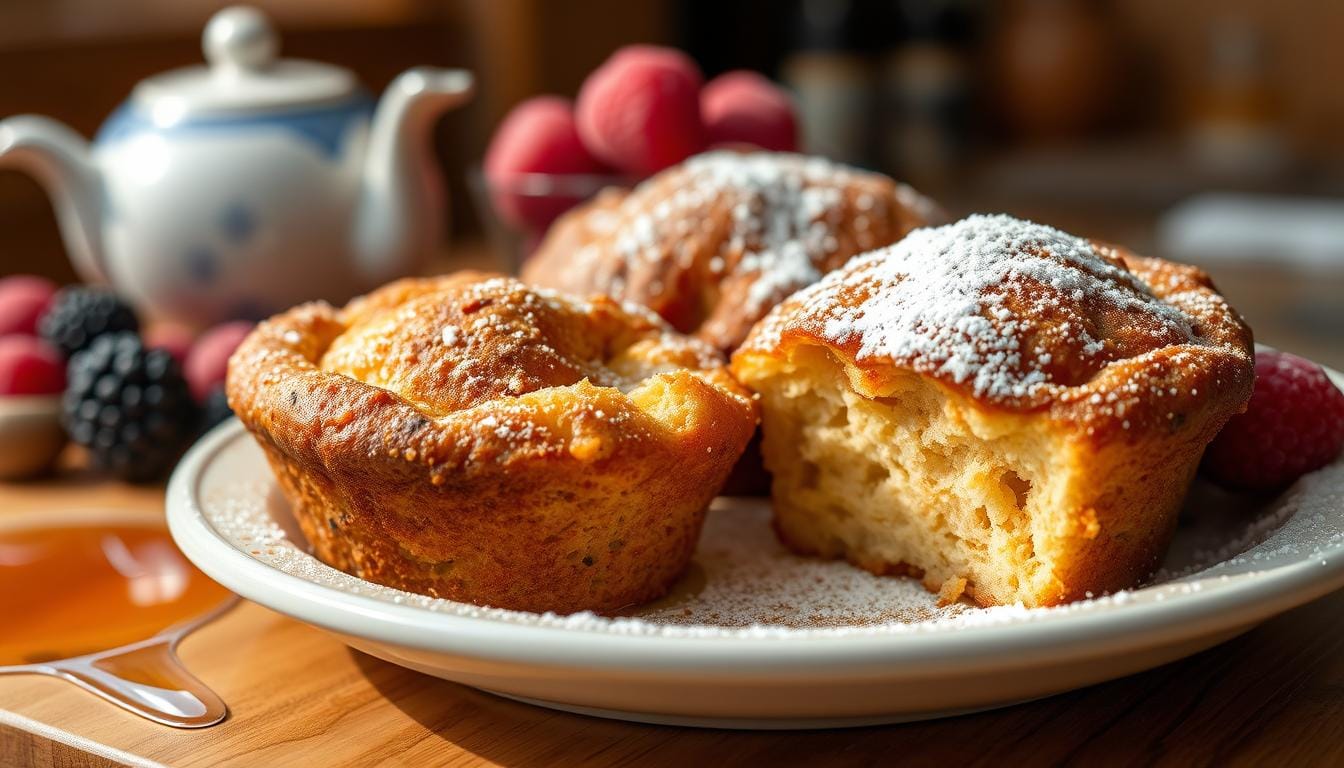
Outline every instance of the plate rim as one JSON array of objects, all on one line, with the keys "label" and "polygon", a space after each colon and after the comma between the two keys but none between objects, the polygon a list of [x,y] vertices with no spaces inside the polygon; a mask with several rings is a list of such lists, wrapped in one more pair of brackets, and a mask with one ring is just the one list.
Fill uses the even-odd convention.
[{"label": "plate rim", "polygon": [[[636,672],[647,675],[732,672],[741,677],[768,677],[786,668],[791,677],[857,677],[880,672],[937,676],[955,668],[962,675],[983,668],[1004,669],[1101,656],[1139,646],[1155,647],[1254,624],[1344,587],[1344,542],[1258,573],[1244,581],[1190,596],[1109,606],[1104,611],[1081,611],[1041,619],[893,634],[732,636],[696,637],[609,632],[559,626],[527,625],[490,617],[453,615],[350,593],[290,574],[238,550],[205,519],[198,500],[205,469],[225,450],[249,436],[236,418],[215,428],[193,446],[172,474],[166,493],[166,518],[171,535],[188,558],[207,575],[243,597],[304,622],[335,632],[396,646],[480,660],[538,666]],[[1337,386],[1344,387],[1344,374],[1324,368]]]}]

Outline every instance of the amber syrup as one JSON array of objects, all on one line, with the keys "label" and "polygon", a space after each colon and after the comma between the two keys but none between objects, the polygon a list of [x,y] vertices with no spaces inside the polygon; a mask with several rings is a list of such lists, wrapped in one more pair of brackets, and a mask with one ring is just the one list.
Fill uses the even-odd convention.
[{"label": "amber syrup", "polygon": [[229,593],[185,560],[162,525],[71,525],[0,531],[0,666],[35,664],[112,649],[149,638],[167,628],[203,614],[223,603]]}]

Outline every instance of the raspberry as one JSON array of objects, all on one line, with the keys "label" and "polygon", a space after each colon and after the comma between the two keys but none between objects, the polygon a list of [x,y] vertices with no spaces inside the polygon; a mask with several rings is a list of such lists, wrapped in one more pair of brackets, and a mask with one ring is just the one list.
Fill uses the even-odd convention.
[{"label": "raspberry", "polygon": [[72,440],[88,449],[94,467],[108,471],[121,479],[137,482],[157,479],[165,475],[198,431],[198,414],[185,381],[170,353],[163,349],[146,350],[136,334],[123,332],[101,335],[69,361],[68,373],[69,385],[62,400],[63,423]]},{"label": "raspberry", "polygon": [[65,387],[65,363],[60,354],[43,341],[33,336],[13,334],[0,337],[0,396],[17,395],[58,395]]},{"label": "raspberry", "polygon": [[106,289],[82,287],[69,287],[57,292],[50,307],[39,321],[39,334],[68,357],[85,348],[99,335],[123,331],[138,332],[139,323],[132,309],[112,292]]},{"label": "raspberry", "polygon": [[1329,379],[1320,366],[1294,355],[1273,351],[1257,353],[1254,391],[1246,412],[1232,418],[1209,446],[1203,461],[1204,471],[1217,482],[1228,487],[1250,490],[1268,490],[1283,487],[1302,475],[1331,463],[1344,446],[1344,394]]},{"label": "raspberry", "polygon": [[684,54],[673,49],[639,45],[620,49],[585,80],[578,95],[576,114],[578,132],[584,143],[598,158],[622,170],[637,174],[651,174],[678,163],[705,147],[704,127],[701,121],[699,93],[703,77],[694,62]]},{"label": "raspberry", "polygon": [[183,370],[193,396],[198,403],[204,403],[211,390],[223,384],[226,375],[228,359],[254,326],[248,321],[235,321],[214,327],[201,336],[188,353]]},{"label": "raspberry", "polygon": [[578,135],[572,105],[566,100],[552,95],[526,100],[512,110],[494,134],[482,167],[491,187],[493,205],[500,216],[515,225],[542,232],[563,212],[581,201],[576,195],[525,189],[527,174],[570,175],[606,174],[609,170],[585,148]]},{"label": "raspberry", "polygon": [[757,72],[738,70],[723,74],[706,84],[700,95],[701,111],[710,145],[724,147],[745,144],[767,150],[787,152],[797,151],[798,146],[796,114],[791,99],[783,90]]},{"label": "raspberry", "polygon": [[50,304],[57,287],[42,277],[26,275],[18,275],[0,279],[0,336],[11,334],[35,335],[38,321]]}]

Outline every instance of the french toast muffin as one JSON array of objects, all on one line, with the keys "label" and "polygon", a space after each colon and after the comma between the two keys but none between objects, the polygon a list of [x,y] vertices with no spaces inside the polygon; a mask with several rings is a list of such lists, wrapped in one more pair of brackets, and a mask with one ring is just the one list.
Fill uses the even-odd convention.
[{"label": "french toast muffin", "polygon": [[227,385],[230,404],[261,445],[301,528],[318,558],[346,572],[387,586],[482,605],[533,611],[611,611],[660,597],[688,565],[707,508],[757,425],[754,400],[728,375],[722,355],[703,342],[678,334],[649,310],[601,297],[581,300],[498,276],[466,275],[398,281],[338,310],[324,303],[304,304],[263,323],[243,342],[230,361]]},{"label": "french toast muffin", "polygon": [[1184,496],[1206,445],[1229,418],[1244,408],[1254,383],[1251,331],[1200,270],[1128,252],[1006,216],[974,216],[948,226],[917,230],[892,247],[865,254],[773,309],[732,358],[733,374],[761,396],[765,464],[773,474],[774,525],[781,539],[796,551],[846,559],[873,572],[914,574],[946,601],[966,595],[979,604],[1055,605],[1132,586],[1154,570],[1169,543]]},{"label": "french toast muffin", "polygon": [[524,281],[584,295],[598,292],[649,306],[682,332],[694,334],[727,353],[737,348],[752,326],[775,304],[844,263],[855,254],[895,242],[912,229],[944,220],[936,205],[907,186],[879,174],[860,171],[819,158],[787,153],[715,151],[693,157],[628,191],[611,189],[560,218],[522,269]]}]

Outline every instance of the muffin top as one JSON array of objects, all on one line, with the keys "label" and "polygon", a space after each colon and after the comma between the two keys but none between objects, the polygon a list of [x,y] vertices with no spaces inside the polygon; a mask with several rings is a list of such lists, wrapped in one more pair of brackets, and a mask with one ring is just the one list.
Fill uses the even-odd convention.
[{"label": "muffin top", "polygon": [[1045,226],[1000,215],[976,215],[947,226],[917,230],[893,246],[864,254],[776,308],[753,332],[737,356],[784,354],[795,344],[823,345],[852,367],[855,387],[869,397],[882,397],[883,379],[899,369],[930,376],[990,407],[1021,411],[1048,409],[1059,418],[1085,422],[1090,433],[1108,422],[1124,430],[1143,423],[1172,422],[1213,395],[1243,402],[1249,395],[1253,373],[1250,330],[1200,269],[1142,257]]},{"label": "muffin top", "polygon": [[[557,457],[596,461],[620,449],[629,454],[697,441],[721,451],[755,422],[755,404],[727,372],[722,356],[704,342],[677,333],[648,309],[602,297],[585,300],[527,286],[513,278],[471,273],[397,281],[338,310],[320,302],[297,307],[259,325],[231,358],[227,385],[230,402],[243,423],[287,452],[326,465],[339,455],[421,467],[437,485],[458,470],[476,471]],[[720,436],[699,421],[706,413],[731,414],[734,425],[722,422]]]},{"label": "muffin top", "polygon": [[935,205],[908,187],[879,174],[867,173],[821,159],[786,153],[717,151],[697,156],[650,179],[629,192],[610,190],[559,220],[523,271],[524,280],[581,294],[603,293],[648,305],[684,333],[694,333],[720,349],[730,352],[772,306],[799,288],[812,283],[859,252],[892,243],[912,229],[942,219]]},{"label": "muffin top", "polygon": [[585,300],[527,286],[511,277],[451,278],[402,281],[349,305],[340,315],[346,330],[334,339],[321,358],[320,368],[394,392],[430,415],[440,416],[493,401],[556,387],[567,387],[585,380],[595,386],[629,390],[655,374],[689,368],[714,378],[724,361],[708,344],[676,333],[647,308],[598,296]]}]

